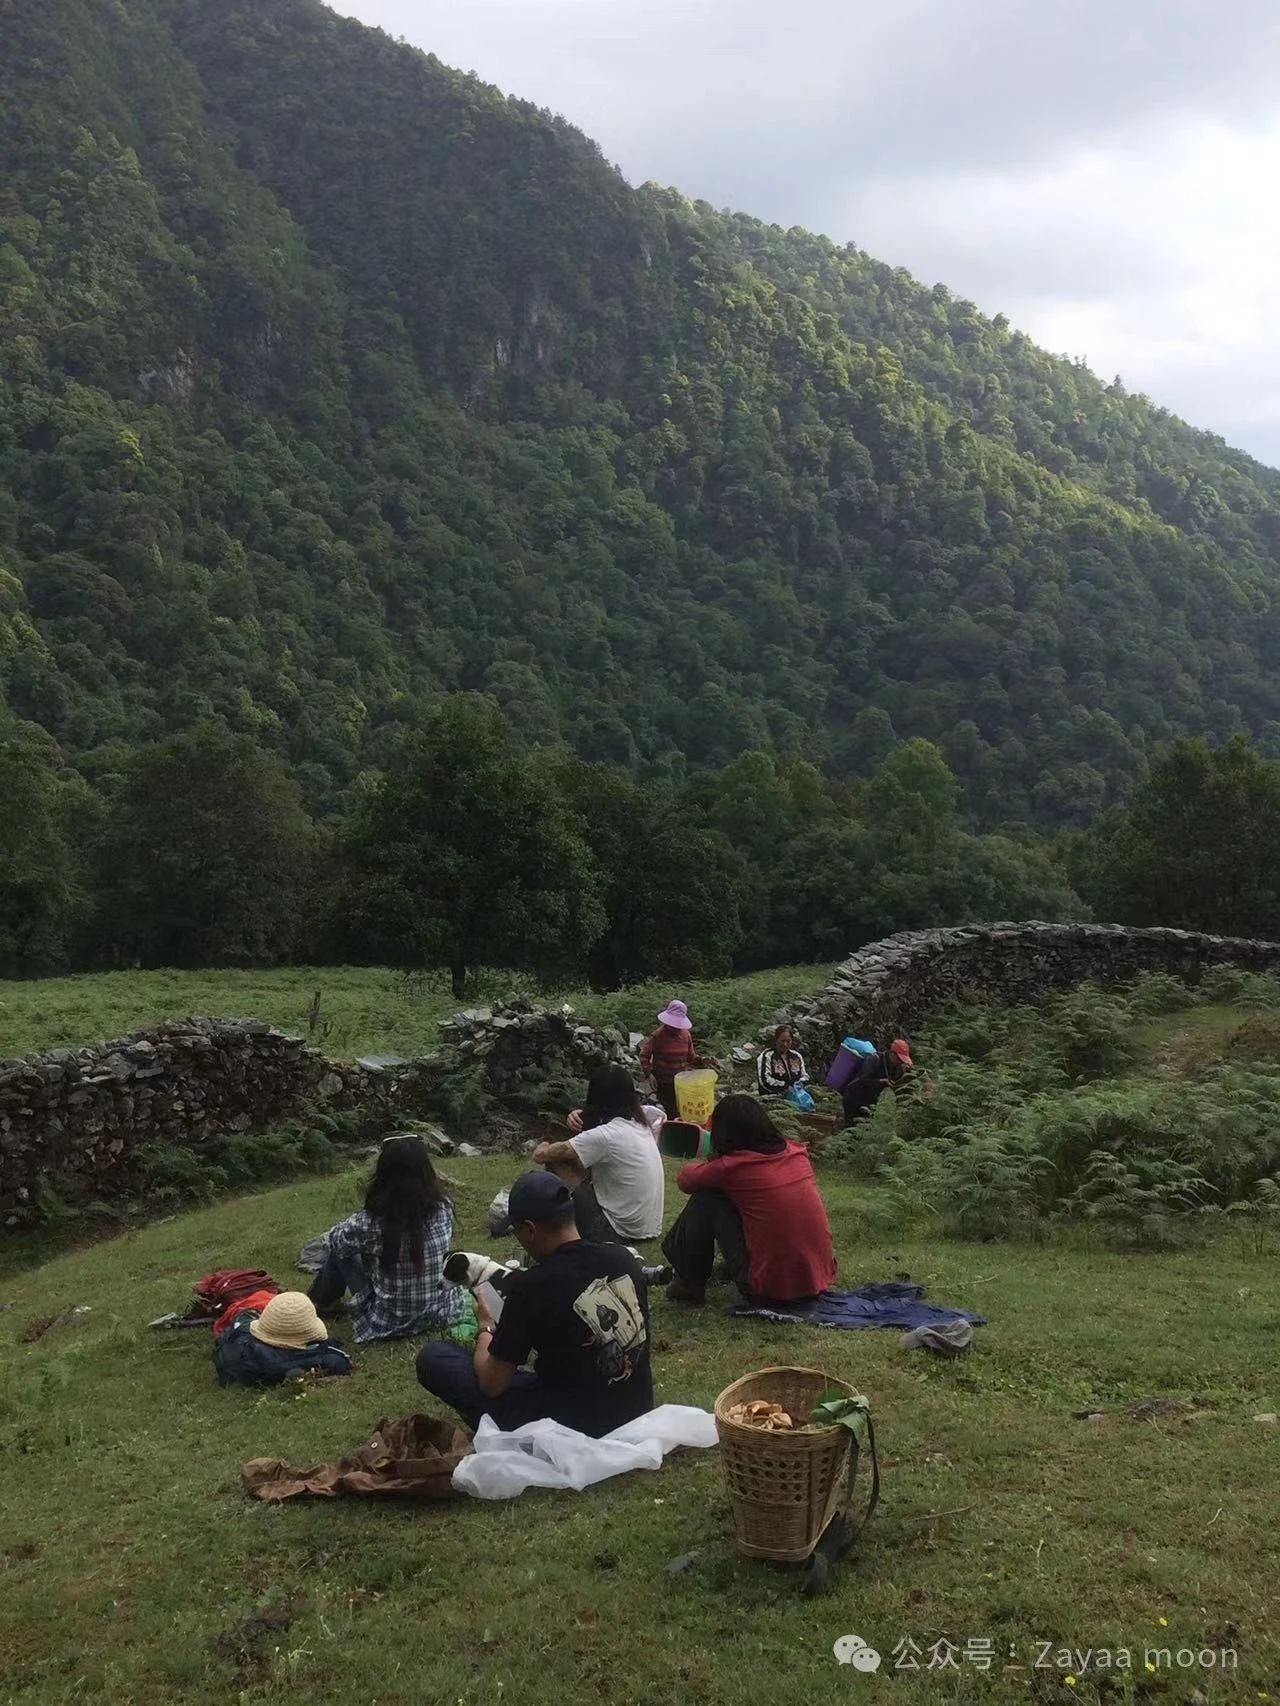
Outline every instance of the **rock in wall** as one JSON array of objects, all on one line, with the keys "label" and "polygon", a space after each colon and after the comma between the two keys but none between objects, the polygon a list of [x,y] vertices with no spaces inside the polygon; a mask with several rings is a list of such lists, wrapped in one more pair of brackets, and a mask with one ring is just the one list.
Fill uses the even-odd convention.
[{"label": "rock in wall", "polygon": [[369,1091],[373,1081],[361,1068],[332,1063],[297,1038],[259,1022],[191,1019],[146,1029],[119,1041],[0,1061],[0,1225],[12,1227],[34,1217],[33,1190],[40,1173],[55,1173],[78,1196],[103,1200],[127,1193],[134,1153],[142,1145],[163,1142],[197,1148],[221,1134],[264,1128],[297,1112],[304,1103],[349,1104]]},{"label": "rock in wall", "polygon": [[514,999],[502,1005],[461,1011],[441,1023],[440,1031],[447,1048],[466,1061],[483,1062],[491,1091],[500,1098],[516,1096],[554,1069],[586,1078],[597,1067],[612,1060],[634,1068],[636,1039],[619,1027],[592,1027],[579,1020],[568,1003],[555,1010],[536,1007],[522,999]]},{"label": "rock in wall", "polygon": [[901,933],[860,949],[839,967],[830,985],[814,996],[798,1000],[775,1016],[773,1024],[789,1023],[816,1062],[829,1057],[845,1034],[863,1035],[882,1045],[898,1034],[909,1036],[931,1010],[951,1002],[1027,1002],[1091,979],[1106,987],[1128,982],[1145,972],[1166,972],[1192,984],[1213,966],[1228,964],[1259,973],[1280,969],[1280,944],[1158,928],[1133,928],[1115,925],[1057,924],[1033,921]]}]

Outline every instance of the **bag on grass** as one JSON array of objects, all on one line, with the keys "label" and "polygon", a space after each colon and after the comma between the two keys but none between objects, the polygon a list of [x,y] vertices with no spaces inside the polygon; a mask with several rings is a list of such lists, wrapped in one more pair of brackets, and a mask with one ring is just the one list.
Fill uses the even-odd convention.
[{"label": "bag on grass", "polygon": [[270,1275],[261,1270],[243,1270],[230,1269],[213,1271],[195,1282],[193,1312],[199,1311],[213,1318],[220,1316],[230,1306],[257,1292],[279,1293],[280,1288]]},{"label": "bag on grass", "polygon": [[496,1193],[488,1209],[487,1222],[489,1236],[495,1239],[504,1237],[510,1232],[509,1199],[509,1189],[503,1188]]},{"label": "bag on grass", "polygon": [[814,1098],[803,1086],[797,1084],[791,1086],[786,1093],[785,1098],[788,1103],[799,1111],[808,1113],[816,1111],[816,1104]]},{"label": "bag on grass", "polygon": [[152,1330],[213,1326],[215,1334],[219,1334],[227,1323],[224,1319],[233,1308],[246,1306],[247,1300],[256,1298],[255,1307],[261,1308],[263,1293],[268,1300],[281,1289],[271,1276],[261,1270],[214,1270],[195,1282],[192,1299],[183,1314],[170,1313],[148,1323]]},{"label": "bag on grass", "polygon": [[472,1451],[470,1434],[453,1422],[418,1414],[395,1421],[385,1418],[376,1423],[372,1438],[354,1453],[333,1463],[293,1469],[279,1459],[254,1459],[242,1466],[242,1482],[248,1494],[269,1503],[307,1495],[322,1497],[392,1495],[436,1502],[457,1496],[451,1480],[455,1469]]}]

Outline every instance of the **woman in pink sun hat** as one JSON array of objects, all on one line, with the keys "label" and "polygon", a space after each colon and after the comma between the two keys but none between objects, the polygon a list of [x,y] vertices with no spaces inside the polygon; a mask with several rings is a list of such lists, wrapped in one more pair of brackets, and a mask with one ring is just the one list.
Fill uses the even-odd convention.
[{"label": "woman in pink sun hat", "polygon": [[646,1038],[639,1051],[639,1059],[642,1070],[649,1075],[660,1103],[669,1118],[676,1119],[678,1115],[674,1081],[677,1073],[706,1064],[693,1047],[692,1024],[685,1002],[673,998],[658,1015],[659,1029]]}]

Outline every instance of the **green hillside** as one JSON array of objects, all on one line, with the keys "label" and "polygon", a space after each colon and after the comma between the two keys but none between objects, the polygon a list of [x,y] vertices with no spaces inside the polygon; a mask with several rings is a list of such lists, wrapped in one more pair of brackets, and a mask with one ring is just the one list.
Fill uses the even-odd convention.
[{"label": "green hillside", "polygon": [[955,301],[853,251],[691,204],[674,191],[628,186],[585,138],[560,121],[305,0],[4,0],[0,122],[0,675],[11,716],[49,732],[63,758],[107,791],[137,745],[212,717],[287,760],[312,810],[329,817],[423,701],[462,688],[491,694],[529,742],[567,741],[584,757],[675,776],[759,748],[816,761],[837,779],[865,775],[897,740],[923,735],[941,745],[977,822],[1082,823],[1129,789],[1153,740],[1174,732],[1277,736],[1275,574],[1280,477]]}]

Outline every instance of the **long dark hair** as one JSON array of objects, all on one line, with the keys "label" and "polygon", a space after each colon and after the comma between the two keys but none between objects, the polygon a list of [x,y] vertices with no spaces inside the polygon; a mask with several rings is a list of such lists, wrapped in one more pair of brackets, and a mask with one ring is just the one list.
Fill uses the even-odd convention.
[{"label": "long dark hair", "polygon": [[595,1069],[588,1081],[585,1103],[582,1111],[583,1129],[591,1129],[615,1118],[622,1118],[645,1125],[642,1100],[628,1071],[619,1064],[607,1064]]},{"label": "long dark hair", "polygon": [[786,1140],[760,1102],[748,1094],[734,1094],[724,1098],[715,1106],[710,1125],[710,1137],[712,1154],[719,1156],[745,1151],[767,1154],[781,1153],[786,1148]]},{"label": "long dark hair", "polygon": [[406,1135],[389,1139],[382,1145],[365,1200],[365,1209],[382,1229],[381,1262],[384,1271],[394,1267],[406,1251],[415,1273],[423,1272],[425,1231],[441,1206],[449,1201],[424,1145],[418,1138]]}]

